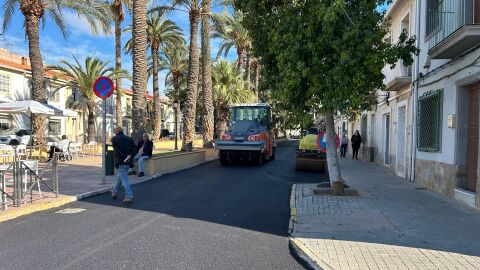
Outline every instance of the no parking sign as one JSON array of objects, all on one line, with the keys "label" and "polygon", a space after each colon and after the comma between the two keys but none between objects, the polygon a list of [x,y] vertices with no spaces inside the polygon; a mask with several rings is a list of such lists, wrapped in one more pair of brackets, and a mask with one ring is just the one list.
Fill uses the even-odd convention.
[{"label": "no parking sign", "polygon": [[[326,134],[325,132],[322,132],[318,135],[317,140],[317,144],[319,148],[322,152],[326,152],[327,147]],[[338,135],[336,133],[335,136],[335,145],[337,150],[340,146],[340,139]]]},{"label": "no parking sign", "polygon": [[114,84],[112,80],[110,78],[101,76],[103,77],[98,77],[93,86],[93,89],[95,94],[98,98],[105,99],[109,98],[113,93],[114,89]]}]

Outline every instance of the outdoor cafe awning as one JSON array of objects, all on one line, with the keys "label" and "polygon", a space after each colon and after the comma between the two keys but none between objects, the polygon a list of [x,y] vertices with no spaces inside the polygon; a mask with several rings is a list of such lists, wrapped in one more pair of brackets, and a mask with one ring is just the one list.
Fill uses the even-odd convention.
[{"label": "outdoor cafe awning", "polygon": [[77,117],[77,113],[74,111],[66,109],[61,109],[52,105],[48,104],[44,104],[36,101],[30,100],[25,100],[23,101],[19,101],[0,103],[0,113],[13,114],[22,114],[26,115],[30,117],[33,115],[58,116],[59,117]]}]

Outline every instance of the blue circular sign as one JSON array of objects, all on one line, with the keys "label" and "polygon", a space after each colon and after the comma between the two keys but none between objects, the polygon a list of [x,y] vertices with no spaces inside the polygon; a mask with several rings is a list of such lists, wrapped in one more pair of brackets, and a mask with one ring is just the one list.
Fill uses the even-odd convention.
[{"label": "blue circular sign", "polygon": [[97,79],[93,85],[93,90],[95,94],[98,98],[104,99],[108,98],[113,94],[114,88],[114,84],[112,80],[110,78],[106,77],[99,77]]}]

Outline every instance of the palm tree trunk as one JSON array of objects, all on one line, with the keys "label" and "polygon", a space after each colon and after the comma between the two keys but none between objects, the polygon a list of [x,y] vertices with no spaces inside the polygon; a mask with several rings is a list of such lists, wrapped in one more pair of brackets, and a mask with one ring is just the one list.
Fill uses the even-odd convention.
[{"label": "palm tree trunk", "polygon": [[333,111],[326,111],[326,121],[327,155],[327,161],[328,169],[332,191],[333,195],[340,196],[344,195],[344,185],[342,177],[338,160],[338,156],[335,141],[334,113]]},{"label": "palm tree trunk", "polygon": [[87,107],[88,111],[87,124],[87,138],[88,142],[94,142],[95,140],[95,117],[94,113],[95,107],[95,103],[89,101]]},{"label": "palm tree trunk", "polygon": [[135,142],[141,141],[146,125],[146,112],[147,70],[147,5],[146,0],[135,0],[133,3],[133,13],[132,22],[133,28],[132,35],[133,41],[132,57],[133,65],[133,89],[132,110],[132,124],[133,128],[132,137]]},{"label": "palm tree trunk", "polygon": [[227,126],[228,118],[228,105],[221,105],[216,108],[217,116],[216,123],[217,137],[220,138],[221,138],[222,134],[224,134],[226,130]]},{"label": "palm tree trunk", "polygon": [[197,92],[199,69],[199,57],[198,53],[197,48],[198,25],[200,20],[200,13],[198,10],[192,9],[189,14],[190,24],[190,35],[189,58],[188,74],[187,85],[187,94],[185,104],[184,113],[184,117],[183,121],[184,123],[184,127],[183,148],[188,143],[193,142],[195,135],[196,106],[197,98]]},{"label": "palm tree trunk", "polygon": [[[172,72],[173,78],[173,82],[175,99],[174,102],[177,103],[177,107],[173,109],[175,109],[175,139],[177,140],[180,133],[180,126],[179,117],[180,103],[179,94],[180,90],[179,73],[175,72]],[[175,145],[175,150],[177,150],[177,145]]]},{"label": "palm tree trunk", "polygon": [[[41,2],[37,0],[31,1],[21,1],[21,10],[25,17],[26,36],[28,37],[29,53],[32,71],[31,98],[36,101],[47,104],[47,99],[45,86],[43,62],[39,46],[39,22],[44,12],[44,8]],[[34,133],[34,138],[37,143],[41,144],[45,144],[45,117],[39,116],[34,116],[31,120],[31,127]]]},{"label": "palm tree trunk", "polygon": [[[121,21],[116,19],[115,20],[115,68],[118,72],[122,67],[121,62]],[[116,86],[116,125],[121,127],[123,123],[122,101],[121,96],[121,79],[117,78],[115,82]]]},{"label": "palm tree trunk", "polygon": [[213,104],[212,89],[211,60],[210,37],[210,20],[211,4],[211,0],[203,0],[203,11],[204,15],[202,17],[201,39],[202,47],[201,49],[202,53],[202,81],[203,103],[203,141],[204,147],[213,147],[214,124],[213,120],[214,116]]},{"label": "palm tree trunk", "polygon": [[255,67],[255,79],[254,88],[256,100],[258,103],[259,99],[259,91],[258,86],[259,88],[260,72],[260,64],[257,59],[257,61]]},{"label": "palm tree trunk", "polygon": [[159,89],[158,72],[158,44],[152,44],[152,56],[153,64],[152,68],[153,84],[154,109],[153,122],[153,140],[157,141],[159,139],[161,131],[161,109]]},{"label": "palm tree trunk", "polygon": [[250,53],[247,52],[246,57],[246,65],[245,69],[246,71],[246,78],[245,80],[247,89],[251,90],[251,60]]},{"label": "palm tree trunk", "polygon": [[237,59],[238,57],[237,63],[237,67],[240,71],[243,77],[243,67],[244,63],[243,56],[243,49],[241,48],[237,48]]}]

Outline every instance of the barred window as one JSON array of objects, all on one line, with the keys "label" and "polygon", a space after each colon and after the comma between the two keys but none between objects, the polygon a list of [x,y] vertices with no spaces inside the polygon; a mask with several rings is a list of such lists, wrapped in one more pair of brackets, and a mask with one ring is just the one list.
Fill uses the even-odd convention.
[{"label": "barred window", "polygon": [[418,132],[417,145],[419,151],[428,152],[440,152],[441,138],[442,109],[443,98],[443,90],[428,91],[420,97],[418,101],[418,124],[417,128]]},{"label": "barred window", "polygon": [[10,85],[10,80],[9,76],[3,75],[0,74],[0,93],[8,94],[9,93]]}]

